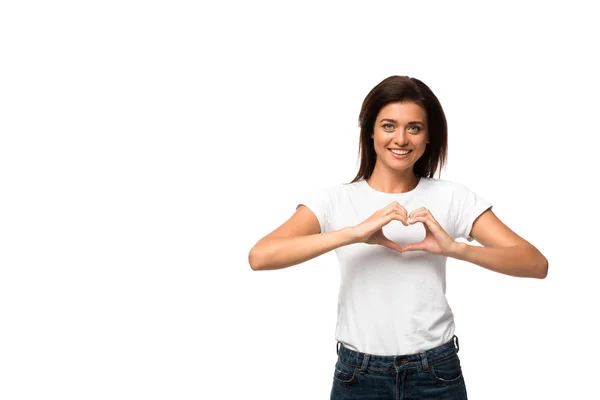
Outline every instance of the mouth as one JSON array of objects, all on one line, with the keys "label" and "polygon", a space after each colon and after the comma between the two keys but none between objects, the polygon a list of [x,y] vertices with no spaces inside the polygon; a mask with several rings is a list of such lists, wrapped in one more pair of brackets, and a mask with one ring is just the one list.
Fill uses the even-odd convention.
[{"label": "mouth", "polygon": [[392,149],[388,149],[392,154],[394,157],[399,158],[404,158],[409,155],[412,151],[413,150],[408,150]]}]

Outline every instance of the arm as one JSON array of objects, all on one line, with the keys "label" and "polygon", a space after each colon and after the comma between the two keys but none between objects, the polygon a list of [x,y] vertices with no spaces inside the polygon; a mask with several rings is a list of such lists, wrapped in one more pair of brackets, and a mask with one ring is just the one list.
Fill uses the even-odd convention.
[{"label": "arm", "polygon": [[456,242],[454,249],[448,256],[475,264],[496,272],[517,277],[546,278],[548,271],[548,261],[538,249],[514,232],[497,218],[490,208],[475,220],[470,235],[485,247],[470,245],[466,243]]},{"label": "arm", "polygon": [[527,277],[543,279],[547,276],[548,268],[548,261],[533,245],[523,244],[517,246],[496,248],[475,246],[457,242],[456,250],[452,257],[478,265],[493,271],[517,277]]},{"label": "arm", "polygon": [[323,254],[342,246],[352,244],[354,239],[347,227],[340,230],[323,233],[313,234],[302,236],[265,238],[258,242],[252,249],[249,255],[249,261],[250,265],[253,270],[272,270],[285,268],[302,263]]}]

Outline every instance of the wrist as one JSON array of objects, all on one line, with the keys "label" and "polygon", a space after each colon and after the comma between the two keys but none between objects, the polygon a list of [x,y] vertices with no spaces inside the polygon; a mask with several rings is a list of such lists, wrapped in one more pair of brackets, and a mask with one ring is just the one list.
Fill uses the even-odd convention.
[{"label": "wrist", "polygon": [[341,233],[344,238],[345,245],[357,243],[358,241],[356,237],[352,228],[352,227],[348,226],[341,229]]},{"label": "wrist", "polygon": [[463,259],[463,256],[469,245],[465,243],[461,242],[457,242],[455,241],[452,245],[446,256],[454,258],[461,260]]}]

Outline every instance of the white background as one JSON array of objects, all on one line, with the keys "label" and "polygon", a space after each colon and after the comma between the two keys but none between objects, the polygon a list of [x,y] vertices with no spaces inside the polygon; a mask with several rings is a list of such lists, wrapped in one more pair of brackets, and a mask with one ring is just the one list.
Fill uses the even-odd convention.
[{"label": "white background", "polygon": [[598,180],[598,74],[596,17],[586,2],[511,3],[371,2],[357,6],[342,2],[224,2],[217,6],[188,1],[5,2],[0,7],[0,399],[329,399],[336,355],[334,337],[339,275],[334,251],[297,266],[276,271],[251,271],[247,253],[258,240],[287,220],[311,190],[352,180],[358,170],[358,114],[365,94],[388,75],[413,75],[428,84],[443,104],[449,123],[449,165],[440,177],[461,182],[493,203],[495,212],[506,224],[537,247],[550,261],[547,279],[515,278],[449,258],[447,296],[455,315],[464,375],[470,399],[590,399],[597,389],[598,337],[598,198],[593,192]]}]

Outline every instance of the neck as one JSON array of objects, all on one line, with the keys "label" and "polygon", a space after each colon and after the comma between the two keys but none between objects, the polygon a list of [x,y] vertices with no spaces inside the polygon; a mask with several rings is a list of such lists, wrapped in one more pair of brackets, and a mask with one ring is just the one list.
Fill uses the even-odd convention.
[{"label": "neck", "polygon": [[367,183],[374,189],[382,192],[391,193],[404,193],[413,190],[418,185],[420,178],[416,177],[412,169],[408,171],[392,171],[389,173],[383,173],[379,172],[375,169],[370,178],[366,179]]}]

